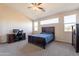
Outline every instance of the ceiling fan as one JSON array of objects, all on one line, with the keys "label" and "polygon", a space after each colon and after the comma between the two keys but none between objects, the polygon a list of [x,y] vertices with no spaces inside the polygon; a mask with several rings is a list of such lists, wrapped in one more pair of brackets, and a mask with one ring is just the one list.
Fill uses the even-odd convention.
[{"label": "ceiling fan", "polygon": [[27,8],[32,8],[34,10],[43,10],[41,11],[45,12],[45,9],[40,5],[43,3],[31,3],[31,6]]}]

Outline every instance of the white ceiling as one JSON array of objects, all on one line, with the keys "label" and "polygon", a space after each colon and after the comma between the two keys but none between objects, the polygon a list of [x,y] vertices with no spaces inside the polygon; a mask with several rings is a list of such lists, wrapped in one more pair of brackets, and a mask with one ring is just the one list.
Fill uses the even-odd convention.
[{"label": "white ceiling", "polygon": [[4,5],[6,5],[12,8],[13,8],[19,12],[20,12],[31,18],[33,20],[34,20],[45,17],[46,16],[47,16],[57,13],[65,11],[68,11],[73,10],[79,8],[79,4],[77,3],[43,3],[41,6],[47,11],[45,12],[41,11],[37,11],[27,8],[28,7],[32,4],[29,3],[11,3],[7,4]]}]

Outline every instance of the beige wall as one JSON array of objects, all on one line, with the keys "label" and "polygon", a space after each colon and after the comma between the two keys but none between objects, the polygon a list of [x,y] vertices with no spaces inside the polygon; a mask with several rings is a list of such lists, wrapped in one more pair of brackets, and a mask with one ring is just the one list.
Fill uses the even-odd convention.
[{"label": "beige wall", "polygon": [[[51,15],[46,17],[48,17],[40,18],[40,19],[38,19],[40,21],[40,20],[52,19],[53,18],[59,17],[59,23],[58,24],[44,25],[44,26],[55,26],[55,34],[56,34],[56,39],[57,41],[67,42],[67,43],[72,43],[72,33],[71,32],[66,32],[64,31],[64,23],[63,22],[64,22],[64,16],[68,15],[77,14],[77,20],[79,22],[78,18],[79,19],[78,15],[79,15],[79,10],[77,9],[76,10],[68,11],[68,12],[61,12],[61,13],[57,13],[58,14]],[[39,25],[39,27],[40,29],[38,30],[38,32],[36,32],[36,33],[40,33],[41,32],[41,28],[43,26]],[[35,33],[35,32],[34,33]]]},{"label": "beige wall", "polygon": [[12,33],[12,29],[20,29],[24,30],[24,31],[26,34],[26,36],[32,32],[32,21],[30,21],[28,17],[27,17],[22,14],[21,14],[14,10],[4,5],[0,5],[0,42],[6,42],[7,41],[7,37],[6,39],[8,33]]},{"label": "beige wall", "polygon": [[[17,11],[14,10],[4,5],[0,5],[0,42],[6,42],[7,40],[6,36],[8,32],[9,33],[13,32],[12,31],[12,29],[16,28],[15,29],[17,28],[18,29],[23,29],[26,34],[26,36],[32,32],[33,28],[31,27],[33,26],[32,21],[29,20],[29,18],[22,14],[17,12]],[[71,38],[72,40],[71,36],[71,32],[64,32],[63,18],[65,14],[66,15],[77,14],[77,23],[79,23],[79,16],[78,18],[79,14],[79,9],[75,10],[66,12],[63,12],[48,16],[43,18],[38,19],[37,18],[38,22],[41,20],[44,20],[54,18],[59,17],[59,23],[58,24],[54,24],[46,25],[44,26],[55,26],[55,30],[56,38],[57,41],[61,41],[71,43]],[[43,26],[41,26],[39,22],[39,30],[38,32],[34,32],[33,30],[33,33],[40,33],[41,31],[41,27]]]}]

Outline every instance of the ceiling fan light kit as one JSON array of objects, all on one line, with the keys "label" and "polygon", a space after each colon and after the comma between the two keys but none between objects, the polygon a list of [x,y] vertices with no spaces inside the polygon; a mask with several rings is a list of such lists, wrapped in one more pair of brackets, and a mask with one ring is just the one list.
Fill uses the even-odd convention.
[{"label": "ceiling fan light kit", "polygon": [[32,9],[37,11],[40,10],[44,12],[45,12],[45,9],[40,5],[43,3],[30,3],[33,5],[27,8],[32,8]]}]

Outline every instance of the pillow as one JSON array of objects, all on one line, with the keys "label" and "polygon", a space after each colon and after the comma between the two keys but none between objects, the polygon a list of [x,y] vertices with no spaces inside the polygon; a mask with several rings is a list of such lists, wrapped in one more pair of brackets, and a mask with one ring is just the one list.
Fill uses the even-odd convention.
[{"label": "pillow", "polygon": [[42,32],[39,34],[46,34],[46,32]]},{"label": "pillow", "polygon": [[52,32],[42,32],[39,34],[52,34]]}]

